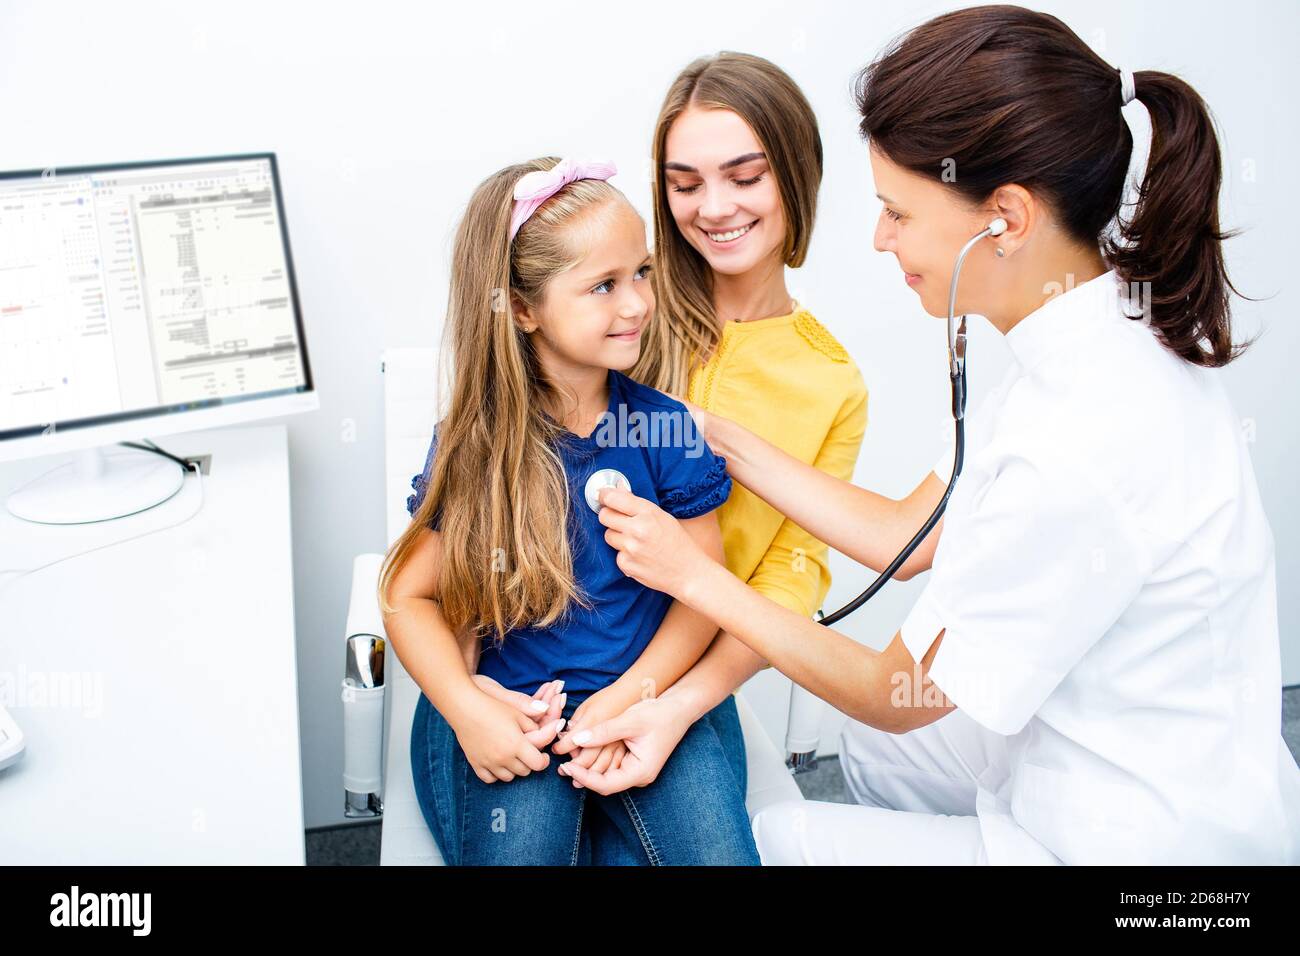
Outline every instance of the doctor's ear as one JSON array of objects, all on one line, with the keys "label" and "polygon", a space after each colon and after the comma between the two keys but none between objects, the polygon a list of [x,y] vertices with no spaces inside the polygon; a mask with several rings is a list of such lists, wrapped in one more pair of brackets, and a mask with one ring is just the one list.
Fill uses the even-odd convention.
[{"label": "doctor's ear", "polygon": [[985,209],[986,223],[996,217],[1006,221],[1006,229],[994,239],[999,257],[1009,256],[1026,243],[1034,229],[1038,224],[1043,212],[1040,201],[1028,190],[1017,184],[1008,184],[995,190],[988,205]]}]

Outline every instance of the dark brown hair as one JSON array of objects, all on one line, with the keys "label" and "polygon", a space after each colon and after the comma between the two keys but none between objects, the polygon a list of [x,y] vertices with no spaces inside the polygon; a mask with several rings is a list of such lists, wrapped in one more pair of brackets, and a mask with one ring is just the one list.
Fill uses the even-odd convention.
[{"label": "dark brown hair", "polygon": [[1220,152],[1211,113],[1197,92],[1179,77],[1156,71],[1134,72],[1135,94],[1150,112],[1153,138],[1137,209],[1108,229],[1119,212],[1133,141],[1122,114],[1121,76],[1057,17],[1008,4],[967,8],[934,18],[905,35],[856,76],[854,87],[862,135],[895,164],[941,182],[947,169],[956,171],[948,183],[973,204],[985,201],[999,186],[1016,182],[1048,202],[1071,237],[1082,243],[1095,243],[1127,288],[1150,289],[1146,316],[1166,347],[1190,363],[1211,368],[1228,364],[1251,343],[1232,344],[1228,292],[1235,292],[1224,267],[1221,243],[1236,233],[1219,230],[1218,199],[1222,176]]}]

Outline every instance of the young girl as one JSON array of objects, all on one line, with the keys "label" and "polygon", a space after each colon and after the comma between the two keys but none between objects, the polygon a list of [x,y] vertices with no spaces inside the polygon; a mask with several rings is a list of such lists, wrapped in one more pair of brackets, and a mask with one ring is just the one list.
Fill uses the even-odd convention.
[{"label": "young girl", "polygon": [[[722,745],[718,726],[736,727],[734,700],[695,724],[652,786],[606,798],[592,793],[550,767],[545,748],[565,723],[598,723],[669,686],[700,657],[716,630],[706,619],[624,575],[588,497],[612,475],[674,515],[700,547],[722,559],[716,510],[732,489],[725,462],[703,444],[684,405],[623,375],[640,353],[640,333],[654,311],[643,220],[608,180],[614,168],[548,157],[500,170],[477,188],[456,235],[447,323],[455,375],[449,412],[436,428],[423,474],[413,479],[412,524],[391,549],[380,584],[386,629],[400,660],[423,690],[412,726],[411,752],[416,789],[426,820],[449,864],[758,864],[742,787]],[[638,759],[621,742],[583,752],[583,765],[604,771]],[[518,705],[535,687],[539,716],[531,719]]]}]

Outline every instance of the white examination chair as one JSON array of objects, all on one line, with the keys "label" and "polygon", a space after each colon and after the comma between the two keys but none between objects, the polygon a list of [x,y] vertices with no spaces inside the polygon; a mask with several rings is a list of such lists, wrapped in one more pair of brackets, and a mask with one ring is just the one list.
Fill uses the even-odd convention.
[{"label": "white examination chair", "polygon": [[[344,780],[346,817],[382,817],[381,865],[442,865],[444,861],[417,803],[409,757],[410,727],[421,690],[388,646],[375,593],[383,555],[373,552],[355,557],[346,632],[347,660],[342,692],[344,708]],[[387,541],[391,543],[410,522],[405,503],[412,492],[410,480],[424,465],[435,417],[434,371],[437,353],[433,348],[405,348],[385,351],[380,368],[384,380],[386,469]],[[791,774],[815,768],[822,702],[796,685],[792,685],[785,759],[761,725],[741,691],[736,699],[744,737],[748,772],[747,807],[751,818],[763,807],[782,800],[803,798]]]}]

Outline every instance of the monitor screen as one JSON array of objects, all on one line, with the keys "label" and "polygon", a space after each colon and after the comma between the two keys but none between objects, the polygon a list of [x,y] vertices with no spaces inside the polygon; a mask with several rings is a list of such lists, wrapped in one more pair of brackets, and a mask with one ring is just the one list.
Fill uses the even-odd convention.
[{"label": "monitor screen", "polygon": [[0,440],[310,391],[312,385],[274,153],[0,173]]}]

